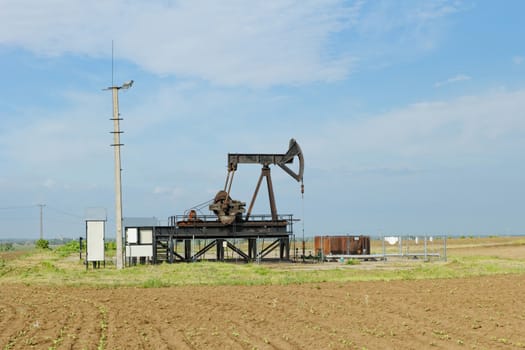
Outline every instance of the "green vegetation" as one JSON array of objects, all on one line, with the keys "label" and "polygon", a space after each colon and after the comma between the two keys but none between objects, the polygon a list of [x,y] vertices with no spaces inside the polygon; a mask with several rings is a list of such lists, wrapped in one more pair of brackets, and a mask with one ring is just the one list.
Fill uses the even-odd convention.
[{"label": "green vegetation", "polygon": [[[64,257],[68,256],[74,253],[79,253],[80,247],[80,242],[76,240],[72,240],[58,247],[54,250],[59,256]],[[83,245],[83,247],[82,251],[85,252],[85,245]]]},{"label": "green vegetation", "polygon": [[346,264],[349,265],[358,265],[362,262],[360,260],[356,259],[348,259],[347,261],[346,259]]},{"label": "green vegetation", "polygon": [[6,243],[0,243],[0,252],[13,251],[14,249],[13,243],[8,242]]},{"label": "green vegetation", "polygon": [[107,337],[107,323],[108,325],[107,316],[107,310],[102,306],[99,307],[101,317],[102,319],[100,326],[101,330],[100,335],[99,344],[97,348],[98,350],[105,349],[105,348]]},{"label": "green vegetation", "polygon": [[105,243],[105,247],[106,251],[115,251],[116,249],[116,242],[114,241],[109,241]]},{"label": "green vegetation", "polygon": [[49,249],[49,241],[44,239],[40,239],[36,241],[35,242],[35,247],[39,249]]},{"label": "green vegetation", "polygon": [[[182,285],[259,285],[316,283],[321,282],[370,281],[377,280],[402,280],[467,277],[510,273],[525,274],[525,260],[493,259],[482,257],[471,257],[457,258],[445,263],[439,262],[433,263],[415,262],[411,261],[395,263],[379,263],[375,268],[360,269],[359,266],[337,265],[330,269],[318,269],[310,265],[308,269],[301,269],[295,264],[261,265],[208,262],[153,265],[142,265],[130,267],[118,272],[111,264],[104,268],[93,270],[91,266],[87,272],[84,263],[70,258],[66,261],[60,254],[46,252],[30,255],[15,261],[4,261],[0,266],[0,280],[7,282],[20,282],[30,284],[84,285],[114,287],[123,286],[137,286],[147,288],[153,288]],[[365,266],[367,262],[360,265]]]},{"label": "green vegetation", "polygon": [[[289,263],[245,264],[206,262],[132,266],[121,270],[116,270],[110,257],[106,262],[106,268],[94,269],[90,264],[88,270],[78,255],[78,241],[72,241],[54,250],[37,249],[14,258],[0,257],[0,283],[13,283],[82,286],[113,287],[130,286],[134,287],[153,288],[186,285],[276,285],[331,282],[394,280],[407,280],[469,277],[502,274],[525,274],[525,257],[504,257],[495,255],[493,249],[487,250],[491,255],[449,255],[448,261],[426,262],[422,260],[403,259],[384,262],[361,262],[357,260],[348,260],[344,263],[296,264]],[[521,250],[523,245],[521,241],[515,246]],[[501,249],[508,249],[508,244]]]}]

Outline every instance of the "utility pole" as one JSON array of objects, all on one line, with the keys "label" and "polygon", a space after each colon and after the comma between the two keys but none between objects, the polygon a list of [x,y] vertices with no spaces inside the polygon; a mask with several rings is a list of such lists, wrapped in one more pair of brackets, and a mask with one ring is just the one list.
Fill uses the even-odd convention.
[{"label": "utility pole", "polygon": [[44,239],[43,238],[43,209],[45,206],[45,204],[38,204],[37,206],[41,207],[40,208],[40,240]]},{"label": "utility pole", "polygon": [[115,170],[115,193],[116,237],[116,269],[123,269],[123,258],[122,235],[122,198],[121,175],[121,167],[120,146],[124,146],[120,142],[120,135],[123,131],[120,131],[119,121],[121,120],[119,111],[118,96],[118,90],[123,89],[128,89],[133,85],[133,80],[125,83],[121,86],[111,86],[104,90],[111,90],[113,99],[113,117],[114,131],[110,132],[113,134],[113,144],[110,145],[114,148]]}]

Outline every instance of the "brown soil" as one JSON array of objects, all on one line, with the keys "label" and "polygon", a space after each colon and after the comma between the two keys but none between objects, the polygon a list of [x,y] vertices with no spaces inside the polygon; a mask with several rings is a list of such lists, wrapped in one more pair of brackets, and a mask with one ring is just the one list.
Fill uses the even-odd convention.
[{"label": "brown soil", "polygon": [[525,275],[504,275],[463,279],[380,282],[321,283],[286,286],[264,286],[178,287],[154,289],[127,288],[109,289],[40,287],[8,284],[0,287],[0,346],[4,349],[95,349],[99,348],[118,349],[325,349],[333,348],[368,349],[419,349],[424,348],[457,349],[508,349],[525,347],[525,299],[523,295]]},{"label": "brown soil", "polygon": [[25,254],[27,254],[27,252],[23,251],[8,251],[6,252],[0,252],[0,259],[5,260],[13,260],[18,258],[24,255]]}]

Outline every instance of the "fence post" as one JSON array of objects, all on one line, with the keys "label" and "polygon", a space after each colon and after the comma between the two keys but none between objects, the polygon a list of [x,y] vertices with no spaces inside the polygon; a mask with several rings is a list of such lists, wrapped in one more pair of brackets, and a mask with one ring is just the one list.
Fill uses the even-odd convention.
[{"label": "fence post", "polygon": [[424,240],[424,256],[426,262],[427,260],[427,236],[425,233]]},{"label": "fence post", "polygon": [[382,245],[383,261],[386,261],[386,251],[385,242],[385,238],[386,237],[382,236],[381,235]]},{"label": "fence post", "polygon": [[445,234],[444,239],[444,260],[446,263],[447,259],[447,237]]}]

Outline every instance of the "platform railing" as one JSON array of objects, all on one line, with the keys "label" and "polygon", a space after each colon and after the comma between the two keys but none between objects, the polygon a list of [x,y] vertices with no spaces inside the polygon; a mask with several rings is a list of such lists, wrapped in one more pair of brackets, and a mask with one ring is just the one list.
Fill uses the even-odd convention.
[{"label": "platform railing", "polygon": [[[168,218],[168,225],[173,227],[177,226],[178,222],[217,222],[220,221],[216,215],[200,215],[194,218],[191,218],[187,215],[173,215]],[[272,216],[269,214],[251,214],[247,221],[243,219],[240,223],[265,221],[272,222]],[[278,216],[277,221],[287,221],[291,226],[294,220],[292,214],[282,214]]]}]

